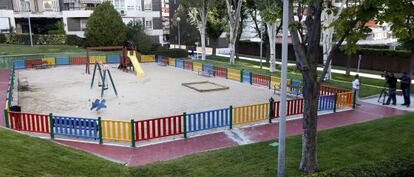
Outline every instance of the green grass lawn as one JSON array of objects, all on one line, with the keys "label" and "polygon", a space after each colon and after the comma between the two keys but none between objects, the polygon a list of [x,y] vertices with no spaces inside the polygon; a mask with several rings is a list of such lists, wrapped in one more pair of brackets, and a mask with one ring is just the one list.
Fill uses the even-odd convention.
[{"label": "green grass lawn", "polygon": [[[190,155],[173,160],[155,163],[139,167],[127,167],[104,160],[92,155],[55,144],[51,142],[14,133],[0,128],[0,174],[7,176],[152,176],[234,176],[275,176],[276,168],[277,148],[268,145],[273,141],[228,148]],[[318,132],[318,157],[320,170],[327,170],[376,161],[411,152],[414,147],[414,130],[414,113],[398,116],[375,121]],[[297,170],[300,158],[301,136],[287,137],[287,157],[286,168],[287,176],[299,176],[304,175]]]},{"label": "green grass lawn", "polygon": [[[228,67],[243,68],[247,68],[252,71],[265,74],[271,74],[268,70],[268,64],[263,64],[263,69],[260,69],[260,63],[256,61],[242,60],[238,60],[234,65],[230,65],[228,57],[212,56],[207,56],[207,60],[202,62],[206,63],[210,63],[224,66]],[[360,96],[365,97],[377,94],[379,94],[384,86],[385,81],[382,79],[375,79],[363,77],[360,77],[361,83]],[[333,80],[325,83],[329,85],[338,87],[352,89],[352,84],[353,76],[347,76],[343,74],[332,73]],[[289,66],[288,78],[302,80],[302,76],[300,72],[294,66]],[[280,76],[280,65],[278,65],[276,72],[272,73],[273,75]],[[412,86],[412,92],[414,92],[414,86]]]},{"label": "green grass lawn", "polygon": [[85,52],[85,50],[76,46],[60,45],[36,45],[32,47],[29,45],[16,45],[4,44],[0,44],[0,55],[11,55],[26,54],[47,53],[51,53],[72,52]]}]

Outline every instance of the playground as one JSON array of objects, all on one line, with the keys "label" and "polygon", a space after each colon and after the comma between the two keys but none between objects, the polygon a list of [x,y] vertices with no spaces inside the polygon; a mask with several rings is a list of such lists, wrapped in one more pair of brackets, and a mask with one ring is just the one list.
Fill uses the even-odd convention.
[{"label": "playground", "polygon": [[[104,93],[103,97],[106,101],[107,108],[100,110],[99,113],[90,110],[91,104],[94,100],[101,97],[101,90],[98,86],[99,78],[95,79],[93,88],[90,88],[92,75],[85,74],[84,70],[85,66],[81,65],[59,66],[46,69],[33,69],[17,70],[17,74],[20,80],[27,80],[30,88],[26,91],[19,91],[19,105],[21,105],[23,112],[33,112],[45,114],[52,112],[57,115],[91,117],[95,117],[99,116],[105,119],[128,120],[132,119],[139,120],[148,118],[182,114],[184,112],[197,112],[221,108],[225,108],[231,105],[242,105],[266,102],[271,97],[278,101],[278,95],[273,93],[273,90],[263,87],[253,86],[239,82],[233,81],[218,77],[208,77],[202,76],[190,70],[185,70],[174,67],[162,67],[155,63],[140,63],[145,73],[145,77],[137,77],[134,71],[127,72],[117,69],[118,64],[108,64],[118,95],[116,96],[110,82],[108,84],[108,88]],[[204,92],[200,92],[181,85],[182,83],[197,82],[202,82],[207,81],[227,87],[229,89]],[[209,89],[210,85],[199,85],[200,89]],[[91,72],[93,69],[94,65],[90,65]]]}]

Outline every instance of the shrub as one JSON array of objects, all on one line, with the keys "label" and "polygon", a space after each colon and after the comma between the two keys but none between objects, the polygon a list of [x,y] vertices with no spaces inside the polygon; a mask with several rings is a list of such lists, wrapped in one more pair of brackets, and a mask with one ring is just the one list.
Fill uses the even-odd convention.
[{"label": "shrub", "polygon": [[84,47],[85,45],[85,39],[77,36],[75,35],[67,35],[66,38],[66,42],[64,42],[68,45],[75,45],[80,47]]},{"label": "shrub", "polygon": [[0,43],[6,43],[6,38],[5,34],[0,33]]},{"label": "shrub", "polygon": [[410,177],[414,176],[414,154],[410,154],[406,155],[402,155],[385,160],[373,163],[368,164],[364,164],[356,166],[347,167],[339,169],[336,169],[328,171],[310,175],[307,176],[312,177]]},{"label": "shrub", "polygon": [[142,54],[149,54],[151,51],[152,42],[150,37],[145,33],[145,29],[143,25],[140,21],[137,21],[133,20],[135,21],[130,21],[127,26],[128,30],[127,31],[127,39],[132,41],[138,49]]},{"label": "shrub", "polygon": [[188,56],[188,54],[187,50],[183,49],[162,49],[154,52],[155,55],[159,55],[167,57],[178,58],[184,58]]}]

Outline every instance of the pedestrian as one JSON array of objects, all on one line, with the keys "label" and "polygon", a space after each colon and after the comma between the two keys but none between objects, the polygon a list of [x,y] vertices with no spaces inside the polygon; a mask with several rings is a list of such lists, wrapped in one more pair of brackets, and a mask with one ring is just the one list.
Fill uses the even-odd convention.
[{"label": "pedestrian", "polygon": [[396,91],[397,79],[394,74],[395,73],[390,73],[386,78],[386,79],[388,86],[388,92],[389,96],[386,102],[386,103],[383,104],[385,105],[389,105],[392,100],[392,105],[396,105]]},{"label": "pedestrian", "polygon": [[358,74],[354,76],[354,79],[352,83],[353,91],[354,95],[355,103],[357,106],[360,106],[359,92],[360,86],[359,76]]},{"label": "pedestrian", "polygon": [[401,81],[400,87],[402,91],[404,99],[404,103],[401,105],[409,107],[410,105],[410,90],[411,80],[410,75],[406,72],[404,72],[402,76],[401,78],[400,76],[400,83]]}]

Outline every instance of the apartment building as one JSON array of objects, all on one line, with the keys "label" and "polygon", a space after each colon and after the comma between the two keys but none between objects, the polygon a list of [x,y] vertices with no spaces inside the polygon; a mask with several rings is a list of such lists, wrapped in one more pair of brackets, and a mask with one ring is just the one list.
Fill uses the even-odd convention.
[{"label": "apartment building", "polygon": [[35,31],[37,30],[36,26],[51,25],[59,21],[63,22],[66,33],[84,37],[84,32],[86,28],[86,24],[89,17],[97,6],[104,1],[110,1],[118,11],[126,24],[133,20],[137,20],[143,22],[147,33],[151,37],[154,42],[165,44],[163,35],[164,35],[162,23],[162,0],[2,0],[0,3],[0,31],[7,31],[11,29],[18,33],[28,33],[28,19],[30,19],[32,26],[32,30],[35,34],[43,31]]}]

